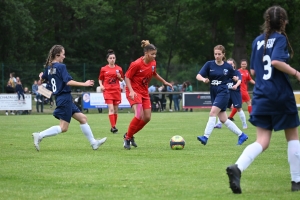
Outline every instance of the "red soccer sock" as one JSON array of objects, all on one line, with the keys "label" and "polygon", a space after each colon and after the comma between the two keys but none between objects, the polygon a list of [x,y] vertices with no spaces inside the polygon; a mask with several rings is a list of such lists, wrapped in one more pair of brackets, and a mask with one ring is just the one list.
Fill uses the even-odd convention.
[{"label": "red soccer sock", "polygon": [[115,118],[114,114],[109,114],[108,117],[109,115],[109,119],[111,126],[111,127],[115,127]]},{"label": "red soccer sock", "polygon": [[131,139],[136,132],[138,125],[141,120],[135,117],[134,117],[130,123],[128,129],[126,136],[126,139]]},{"label": "red soccer sock", "polygon": [[147,123],[145,121],[141,120],[140,120],[139,124],[137,126],[136,132],[133,134],[135,134],[143,128]]},{"label": "red soccer sock", "polygon": [[237,111],[237,109],[235,108],[233,108],[229,117],[229,118],[233,118]]},{"label": "red soccer sock", "polygon": [[117,122],[118,114],[114,114],[115,124],[116,126]]},{"label": "red soccer sock", "polygon": [[248,111],[250,115],[252,111],[252,105],[250,105],[249,107],[248,105]]}]

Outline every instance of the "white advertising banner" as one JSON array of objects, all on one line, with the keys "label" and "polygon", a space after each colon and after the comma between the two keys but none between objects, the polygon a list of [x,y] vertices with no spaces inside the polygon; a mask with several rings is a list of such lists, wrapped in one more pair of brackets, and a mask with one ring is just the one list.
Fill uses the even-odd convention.
[{"label": "white advertising banner", "polygon": [[25,98],[25,101],[23,101],[23,97],[21,96],[20,100],[18,100],[18,95],[16,94],[0,94],[0,110],[32,110],[32,98],[31,94],[24,94]]}]

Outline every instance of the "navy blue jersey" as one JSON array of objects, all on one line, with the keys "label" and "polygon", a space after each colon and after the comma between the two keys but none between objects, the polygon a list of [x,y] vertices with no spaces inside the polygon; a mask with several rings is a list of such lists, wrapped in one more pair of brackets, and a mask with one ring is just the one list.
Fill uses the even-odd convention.
[{"label": "navy blue jersey", "polygon": [[288,63],[289,55],[287,45],[287,40],[285,36],[276,32],[271,34],[267,42],[265,55],[263,54],[264,50],[264,34],[260,35],[253,41],[252,46],[252,52],[250,65],[251,69],[255,70],[255,85],[253,90],[252,111],[251,115],[267,115],[290,114],[298,113],[296,105],[295,99],[288,75],[278,70],[270,64],[274,60],[276,60]]},{"label": "navy blue jersey", "polygon": [[43,74],[42,79],[44,79],[50,82],[52,87],[52,91],[54,95],[59,95],[63,93],[69,93],[71,92],[71,88],[67,84],[70,80],[74,80],[73,79],[69,73],[67,72],[66,65],[61,63],[53,63],[52,68],[52,73],[50,73],[50,71],[51,67],[49,66],[46,68]]},{"label": "navy blue jersey", "polygon": [[219,92],[224,92],[229,93],[227,84],[230,80],[235,75],[235,71],[232,67],[231,65],[226,62],[225,61],[223,65],[217,65],[213,59],[212,61],[205,62],[205,64],[198,73],[203,77],[208,78],[210,81],[210,92],[214,94],[221,93]]},{"label": "navy blue jersey", "polygon": [[[227,83],[228,88],[231,92],[232,90],[233,85],[234,85],[238,82],[231,79],[233,78],[230,78],[229,81],[229,83]],[[242,77],[240,72],[237,70],[235,70],[235,75],[233,76],[237,76],[239,79],[240,80],[242,81]],[[239,85],[236,90],[233,91],[236,91],[240,92],[240,85]]]}]

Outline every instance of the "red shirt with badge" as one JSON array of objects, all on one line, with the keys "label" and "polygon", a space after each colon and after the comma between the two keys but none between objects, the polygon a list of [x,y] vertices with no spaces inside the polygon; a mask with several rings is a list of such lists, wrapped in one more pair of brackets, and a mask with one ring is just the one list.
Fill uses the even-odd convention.
[{"label": "red shirt with badge", "polygon": [[251,79],[252,81],[252,79],[248,70],[247,69],[243,69],[241,68],[239,69],[238,69],[242,77],[242,82],[241,80],[240,88],[241,92],[248,92],[248,83]]},{"label": "red shirt with badge", "polygon": [[[148,85],[153,75],[156,75],[156,61],[154,60],[147,64],[144,62],[143,57],[140,57],[140,58],[130,64],[129,68],[125,75],[126,77],[130,79],[132,88],[135,92],[139,94],[143,97],[145,98],[149,98],[148,87]],[[126,92],[129,92],[128,88],[126,86]]]},{"label": "red shirt with badge", "polygon": [[104,93],[103,91],[104,99],[121,100],[121,93],[119,80],[117,76],[117,73],[120,73],[122,78],[124,78],[123,71],[121,67],[117,65],[114,65],[116,66],[112,68],[107,65],[103,67],[100,70],[99,78],[98,79],[102,81],[102,83],[105,88]]}]

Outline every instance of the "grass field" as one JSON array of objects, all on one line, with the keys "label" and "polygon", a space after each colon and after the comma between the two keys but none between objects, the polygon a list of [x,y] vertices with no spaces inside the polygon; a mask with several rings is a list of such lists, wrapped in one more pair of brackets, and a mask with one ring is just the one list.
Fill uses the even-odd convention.
[{"label": "grass field", "polygon": [[[0,140],[1,149],[0,160],[0,199],[129,199],[133,200],[182,199],[300,199],[300,192],[291,193],[289,166],[287,160],[287,145],[282,131],[274,133],[271,144],[268,151],[259,156],[249,168],[243,173],[241,183],[243,194],[239,195],[233,194],[229,188],[227,176],[225,170],[227,166],[234,163],[247,145],[255,141],[255,128],[249,124],[249,128],[245,132],[250,136],[243,146],[236,146],[237,137],[225,128],[214,130],[206,146],[201,145],[196,139],[196,135],[202,135],[208,118],[208,111],[173,113],[169,112],[153,113],[151,122],[135,136],[138,147],[128,151],[123,149],[123,136],[132,117],[132,113],[120,113],[118,120],[119,134],[111,134],[107,114],[87,114],[89,123],[96,138],[108,137],[107,142],[96,151],[92,150],[87,140],[81,132],[77,122],[73,119],[68,131],[55,137],[45,138],[40,145],[41,151],[37,152],[33,146],[32,133],[58,124],[58,120],[50,115],[34,115],[0,116],[1,129]],[[173,135],[181,135],[186,139],[186,145],[184,150],[170,150],[169,141]],[[237,114],[235,117],[237,125],[242,127]]]}]

